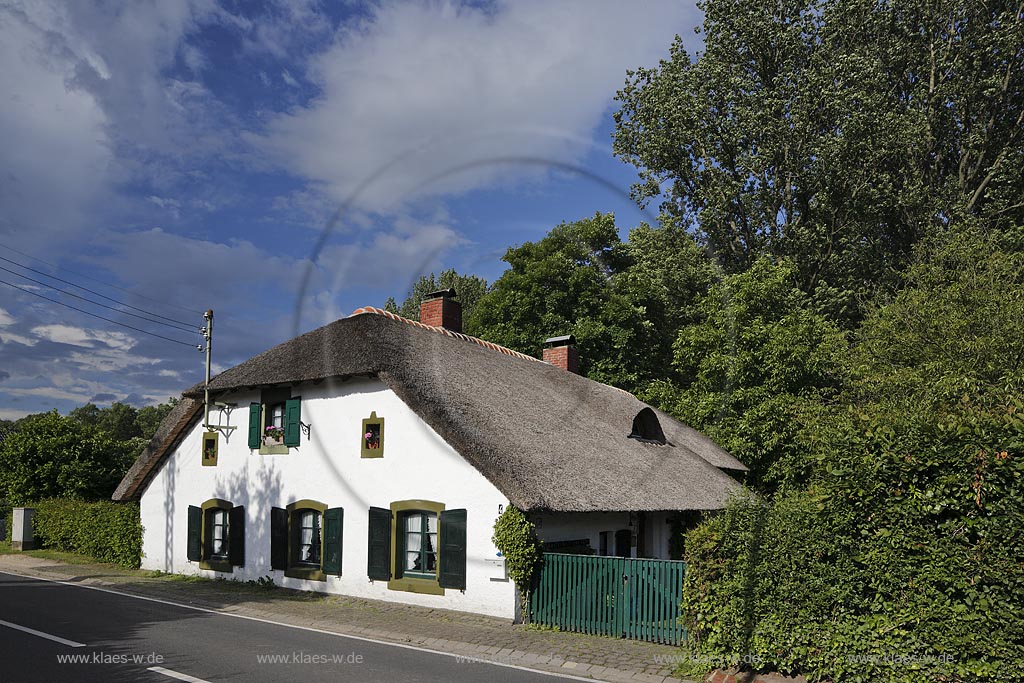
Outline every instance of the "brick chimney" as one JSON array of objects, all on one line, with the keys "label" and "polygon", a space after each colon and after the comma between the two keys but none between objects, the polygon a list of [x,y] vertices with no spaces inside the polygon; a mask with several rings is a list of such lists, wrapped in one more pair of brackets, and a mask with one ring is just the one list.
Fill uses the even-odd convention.
[{"label": "brick chimney", "polygon": [[454,299],[457,295],[454,287],[429,293],[422,301],[420,307],[420,322],[429,326],[442,327],[454,332],[462,333],[462,317],[461,304]]},{"label": "brick chimney", "polygon": [[579,353],[575,346],[575,338],[571,335],[555,337],[544,340],[543,361],[575,374],[579,374]]}]

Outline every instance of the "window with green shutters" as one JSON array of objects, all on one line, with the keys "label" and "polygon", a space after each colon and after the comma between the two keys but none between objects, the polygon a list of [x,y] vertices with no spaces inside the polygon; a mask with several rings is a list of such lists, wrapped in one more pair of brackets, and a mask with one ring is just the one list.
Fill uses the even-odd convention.
[{"label": "window with green shutters", "polygon": [[187,560],[200,563],[200,568],[223,572],[232,572],[234,566],[245,566],[245,506],[233,506],[230,502],[219,499],[211,499],[199,506],[189,506],[187,521]]},{"label": "window with green shutters", "polygon": [[289,388],[280,388],[263,390],[260,402],[250,402],[248,430],[248,445],[250,449],[258,449],[261,454],[287,454],[290,447],[298,447],[301,442],[301,397],[291,397]]},{"label": "window with green shutters", "polygon": [[368,575],[371,580],[387,580],[389,589],[432,594],[443,594],[445,588],[466,590],[466,509],[445,510],[443,504],[424,500],[410,500],[392,503],[389,509],[373,507],[369,508],[368,541]]},{"label": "window with green shutters", "polygon": [[341,576],[344,516],[343,508],[329,508],[319,501],[299,500],[283,508],[271,508],[271,567],[276,570],[283,570],[286,576],[314,580],[326,580],[327,575]]}]

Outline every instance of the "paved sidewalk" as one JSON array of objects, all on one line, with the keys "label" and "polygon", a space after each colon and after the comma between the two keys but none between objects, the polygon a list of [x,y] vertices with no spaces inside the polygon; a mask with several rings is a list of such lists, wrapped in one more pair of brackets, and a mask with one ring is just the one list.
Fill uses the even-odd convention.
[{"label": "paved sidewalk", "polygon": [[673,659],[682,653],[677,647],[613,638],[532,629],[496,618],[451,611],[276,588],[268,591],[246,583],[215,580],[182,580],[178,577],[154,576],[152,572],[122,570],[101,564],[75,565],[18,554],[0,555],[0,571],[112,588],[121,591],[234,614],[244,615],[390,642],[416,645],[432,650],[545,671],[552,671],[616,683],[673,683],[680,680],[672,675]]}]

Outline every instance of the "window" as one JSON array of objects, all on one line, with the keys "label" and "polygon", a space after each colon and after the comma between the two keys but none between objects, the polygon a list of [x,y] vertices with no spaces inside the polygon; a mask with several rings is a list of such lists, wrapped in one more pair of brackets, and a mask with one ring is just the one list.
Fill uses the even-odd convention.
[{"label": "window", "polygon": [[295,564],[319,567],[321,562],[321,546],[322,542],[321,525],[321,515],[317,510],[300,510],[296,515],[298,530]]},{"label": "window", "polygon": [[384,436],[384,418],[378,418],[376,412],[372,411],[369,418],[363,419],[360,439],[361,441],[360,449],[362,458],[379,458],[383,457]]},{"label": "window", "polygon": [[368,575],[370,579],[388,581],[388,589],[442,595],[445,588],[466,590],[466,509],[446,510],[444,504],[426,500],[408,500],[392,503],[389,508],[369,508]]},{"label": "window", "polygon": [[633,421],[632,430],[628,438],[633,438],[645,443],[649,443],[661,445],[666,445],[667,441],[657,416],[651,408],[645,406],[636,416]]},{"label": "window", "polygon": [[244,506],[233,506],[230,502],[219,499],[211,499],[199,506],[188,506],[187,557],[189,561],[199,562],[200,568],[223,572],[232,572],[234,566],[244,566],[245,537],[245,513]]},{"label": "window", "polygon": [[301,500],[293,503],[284,508],[271,508],[271,565],[273,569],[284,570],[286,577],[325,581],[327,574],[341,576],[342,562],[343,508],[329,508],[319,501]]},{"label": "window", "polygon": [[250,404],[249,418],[248,445],[250,449],[258,449],[261,454],[287,454],[289,447],[296,447],[300,445],[301,425],[301,397],[291,397],[289,388],[263,389],[260,402],[254,402]]},{"label": "window", "polygon": [[228,511],[223,509],[212,509],[206,516],[208,524],[207,537],[209,540],[209,558],[223,560],[228,558],[228,532],[229,528],[228,517]]},{"label": "window", "polygon": [[400,516],[402,531],[400,540],[403,544],[399,556],[405,558],[400,567],[400,576],[435,577],[437,570],[438,519],[436,513],[423,511],[402,512]]}]

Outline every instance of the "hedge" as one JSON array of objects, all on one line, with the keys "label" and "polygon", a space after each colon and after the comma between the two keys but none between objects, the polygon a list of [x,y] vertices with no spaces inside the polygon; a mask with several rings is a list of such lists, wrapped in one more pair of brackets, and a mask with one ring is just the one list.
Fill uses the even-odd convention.
[{"label": "hedge", "polygon": [[141,561],[143,528],[141,522],[138,503],[116,503],[109,501],[88,502],[70,499],[48,499],[32,505],[35,510],[33,523],[35,536],[41,547],[61,551],[77,553],[91,557],[98,561],[111,563],[130,568],[138,568]]},{"label": "hedge", "polygon": [[1024,614],[1019,607],[1024,588],[1024,435],[1020,418],[1024,407],[1013,397],[1000,410],[972,411],[965,405],[938,425],[891,413],[832,417],[832,431],[822,428],[818,434],[830,437],[829,465],[808,489],[783,494],[770,501],[751,496],[734,500],[727,509],[688,534],[684,610],[693,652],[713,661],[759,661],[762,668],[805,674],[811,680],[866,683],[917,683],[924,680],[963,683],[1024,681]]}]

